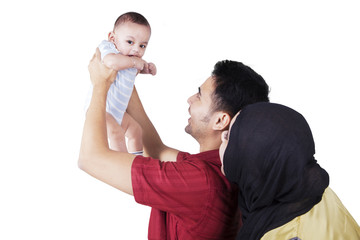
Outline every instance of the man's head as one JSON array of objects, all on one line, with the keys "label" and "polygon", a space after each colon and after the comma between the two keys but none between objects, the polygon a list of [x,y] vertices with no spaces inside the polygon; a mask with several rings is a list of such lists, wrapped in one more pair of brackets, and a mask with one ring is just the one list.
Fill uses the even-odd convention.
[{"label": "man's head", "polygon": [[268,94],[269,92],[269,88],[265,81],[262,77],[249,67],[240,62],[226,60],[224,61],[220,61],[216,64],[212,73],[214,80],[215,89],[213,93],[213,111],[223,111],[228,113],[232,117],[241,109],[246,105],[258,102],[269,102]]},{"label": "man's head", "polygon": [[199,92],[188,99],[190,116],[185,131],[191,135],[199,142],[201,150],[206,150],[215,149],[219,147],[221,143],[221,132],[227,129],[232,117],[241,109],[246,105],[258,102],[269,102],[268,98],[269,88],[263,78],[249,67],[239,62],[224,60],[226,61],[219,61],[215,66],[211,76],[199,87]]},{"label": "man's head", "polygon": [[114,25],[114,29],[108,35],[108,40],[114,43],[118,51],[122,54],[128,56],[135,56],[141,58],[144,54],[151,35],[151,29],[149,24],[145,17],[138,13],[134,12],[128,12],[119,16]]}]

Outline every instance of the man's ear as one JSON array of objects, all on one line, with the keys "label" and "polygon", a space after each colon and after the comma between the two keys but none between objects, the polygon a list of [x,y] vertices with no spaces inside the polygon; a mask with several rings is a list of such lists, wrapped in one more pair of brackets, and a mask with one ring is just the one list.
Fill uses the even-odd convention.
[{"label": "man's ear", "polygon": [[115,33],[112,31],[108,33],[108,41],[113,42],[111,43],[115,43]]},{"label": "man's ear", "polygon": [[227,129],[231,121],[231,118],[229,114],[225,112],[219,112],[215,114],[215,118],[216,117],[213,127],[213,130],[217,130],[222,131]]}]

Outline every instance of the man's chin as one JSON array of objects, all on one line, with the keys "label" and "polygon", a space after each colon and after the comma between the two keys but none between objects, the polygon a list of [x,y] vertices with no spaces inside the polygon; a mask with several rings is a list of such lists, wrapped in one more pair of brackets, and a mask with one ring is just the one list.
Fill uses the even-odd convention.
[{"label": "man's chin", "polygon": [[193,134],[193,130],[191,124],[189,123],[185,128],[185,132],[193,137],[194,137]]},{"label": "man's chin", "polygon": [[191,128],[189,124],[185,127],[185,132],[191,135]]}]

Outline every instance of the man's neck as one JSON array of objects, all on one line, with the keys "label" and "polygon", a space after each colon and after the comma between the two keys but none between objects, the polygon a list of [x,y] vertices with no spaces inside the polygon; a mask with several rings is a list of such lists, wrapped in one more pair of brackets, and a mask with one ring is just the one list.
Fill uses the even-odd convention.
[{"label": "man's neck", "polygon": [[213,142],[200,143],[200,152],[203,152],[213,150],[219,149],[219,148],[221,144],[221,142],[217,141],[211,141]]}]

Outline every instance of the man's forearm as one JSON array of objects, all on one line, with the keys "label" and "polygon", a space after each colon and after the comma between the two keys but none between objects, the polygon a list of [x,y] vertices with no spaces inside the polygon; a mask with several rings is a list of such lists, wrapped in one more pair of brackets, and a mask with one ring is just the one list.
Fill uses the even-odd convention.
[{"label": "man's forearm", "polygon": [[84,159],[89,159],[93,156],[99,152],[104,151],[108,148],[108,143],[107,139],[105,114],[107,93],[116,75],[116,72],[108,68],[101,63],[100,56],[100,52],[98,48],[95,54],[89,64],[90,79],[91,79],[93,86],[93,91],[91,100],[90,105],[87,112],[87,116],[84,125],[82,140],[80,151],[79,166],[84,162],[80,161]]},{"label": "man's forearm", "polygon": [[148,117],[144,109],[137,92],[135,86],[132,95],[128,105],[127,112],[139,123],[143,130],[143,142],[145,154],[151,157],[165,161],[176,161],[176,157],[178,152],[179,151],[168,147],[164,145],[159,135],[154,126]]},{"label": "man's forearm", "polygon": [[99,85],[93,87],[93,93],[90,105],[86,115],[87,115],[84,127],[81,148],[80,152],[81,156],[86,158],[90,155],[93,156],[99,152],[103,151],[108,148],[108,145],[106,128],[105,109],[106,103],[107,87],[104,85]]},{"label": "man's forearm", "polygon": [[90,62],[89,67],[90,74],[93,85],[93,92],[92,97],[84,125],[83,133],[78,163],[80,168],[89,174],[98,179],[120,190],[129,194],[133,194],[131,179],[131,167],[134,160],[135,156],[127,153],[118,152],[110,150],[108,144],[106,126],[106,102],[107,92],[111,84],[115,77],[116,72],[105,67],[100,60],[100,53],[97,49],[96,54]]},{"label": "man's forearm", "polygon": [[93,95],[87,114],[84,127],[79,160],[79,167],[86,172],[96,178],[124,192],[133,195],[131,180],[131,166],[135,156],[127,153],[118,152],[110,150],[108,146],[105,111],[107,89],[106,91],[104,87],[98,87],[94,86]]}]

